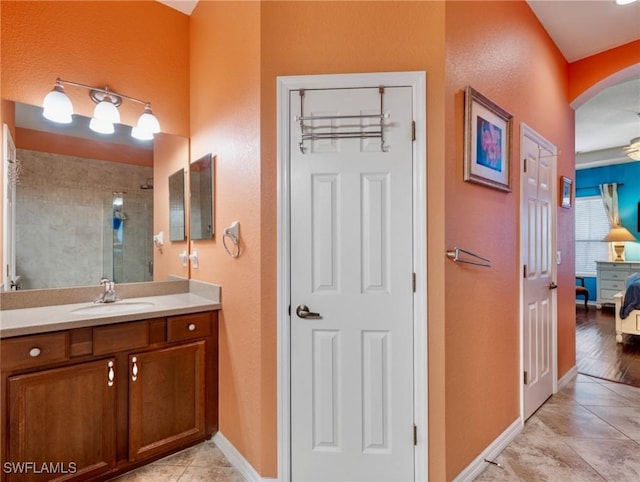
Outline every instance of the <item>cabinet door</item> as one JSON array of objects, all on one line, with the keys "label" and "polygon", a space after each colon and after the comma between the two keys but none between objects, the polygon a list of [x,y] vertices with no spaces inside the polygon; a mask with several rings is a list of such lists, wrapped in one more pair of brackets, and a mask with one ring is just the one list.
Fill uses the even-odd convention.
[{"label": "cabinet door", "polygon": [[65,367],[41,371],[36,373],[15,376],[8,378],[9,422],[9,460],[2,465],[9,481],[74,480],[85,480],[111,470],[115,463],[115,444],[116,402],[114,372],[115,359],[107,359]]},{"label": "cabinet door", "polygon": [[205,341],[195,342],[137,354],[132,354],[129,358],[129,457],[132,461],[163,453],[189,442],[205,438]]}]

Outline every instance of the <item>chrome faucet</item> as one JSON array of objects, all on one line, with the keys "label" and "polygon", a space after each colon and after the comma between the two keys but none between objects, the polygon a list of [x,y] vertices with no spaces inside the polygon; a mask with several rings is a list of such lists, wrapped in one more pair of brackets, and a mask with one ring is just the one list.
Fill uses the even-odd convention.
[{"label": "chrome faucet", "polygon": [[100,284],[104,286],[104,291],[101,297],[100,297],[94,302],[99,303],[111,303],[117,301],[116,293],[115,288],[115,282],[112,281],[105,277],[100,279]]}]

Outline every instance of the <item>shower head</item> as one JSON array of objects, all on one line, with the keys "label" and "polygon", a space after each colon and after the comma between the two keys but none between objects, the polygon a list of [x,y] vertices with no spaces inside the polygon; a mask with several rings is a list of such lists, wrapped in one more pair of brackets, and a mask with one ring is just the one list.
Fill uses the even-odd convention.
[{"label": "shower head", "polygon": [[151,189],[153,189],[153,178],[147,178],[147,179],[144,184],[140,185],[140,189],[146,190]]}]

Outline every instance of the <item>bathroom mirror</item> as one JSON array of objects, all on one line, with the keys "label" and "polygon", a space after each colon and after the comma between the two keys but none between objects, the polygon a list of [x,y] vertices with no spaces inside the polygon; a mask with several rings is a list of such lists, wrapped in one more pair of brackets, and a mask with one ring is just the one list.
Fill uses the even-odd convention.
[{"label": "bathroom mirror", "polygon": [[[116,125],[116,132],[110,136],[99,136],[88,129],[88,118],[74,114],[74,122],[68,125],[51,123],[42,118],[42,108],[15,102],[16,143],[20,172],[16,190],[15,216],[16,250],[16,272],[20,277],[21,289],[52,288],[96,285],[103,275],[120,283],[153,281],[153,141],[141,141],[131,138],[129,126]],[[101,155],[91,156],[97,151],[112,150],[122,157],[117,161],[100,159]],[[76,151],[85,150],[81,155],[60,154],[62,145],[68,144],[71,138]],[[131,153],[146,158],[139,162],[127,156]]]},{"label": "bathroom mirror", "polygon": [[213,158],[210,153],[193,162],[190,167],[190,239],[197,240],[212,239],[214,233],[213,224]]},{"label": "bathroom mirror", "polygon": [[169,214],[170,236],[170,241],[183,241],[186,239],[185,220],[185,199],[184,170],[180,169],[169,176]]}]

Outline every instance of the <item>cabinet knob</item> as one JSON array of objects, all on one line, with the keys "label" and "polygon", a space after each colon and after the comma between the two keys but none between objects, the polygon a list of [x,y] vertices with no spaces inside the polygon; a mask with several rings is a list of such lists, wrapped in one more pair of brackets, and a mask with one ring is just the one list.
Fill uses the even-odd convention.
[{"label": "cabinet knob", "polygon": [[187,328],[188,328],[189,331],[195,331],[196,327],[197,326],[193,323],[190,323]]},{"label": "cabinet knob", "polygon": [[37,347],[33,347],[29,352],[29,356],[33,358],[34,358],[38,357],[41,353],[41,349]]}]

